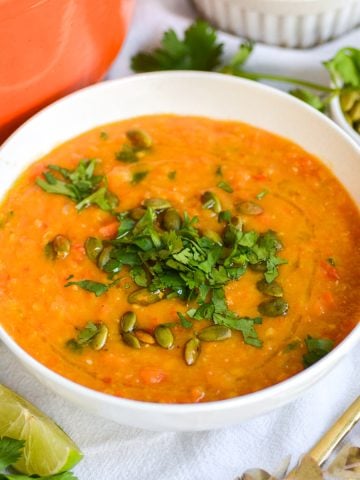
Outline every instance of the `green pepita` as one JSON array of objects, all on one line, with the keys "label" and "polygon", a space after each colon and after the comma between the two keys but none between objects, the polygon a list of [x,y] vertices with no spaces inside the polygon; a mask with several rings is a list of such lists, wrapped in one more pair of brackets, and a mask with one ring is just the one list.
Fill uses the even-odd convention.
[{"label": "green pepita", "polygon": [[134,334],[129,332],[130,333],[123,333],[122,335],[122,339],[125,344],[134,349],[140,349],[141,347],[140,341],[138,339]]},{"label": "green pepita", "polygon": [[184,355],[185,363],[189,366],[191,366],[195,364],[199,356],[200,352],[201,344],[199,339],[195,337],[192,338],[186,342],[184,350]]},{"label": "green pepita", "polygon": [[146,211],[144,208],[140,207],[133,208],[135,209],[130,210],[129,214],[130,218],[136,221],[140,220],[144,215]]},{"label": "green pepita", "polygon": [[98,326],[98,330],[96,334],[92,339],[90,343],[91,347],[95,350],[100,350],[105,346],[108,336],[108,329],[106,325],[105,324],[101,324]]},{"label": "green pepita", "polygon": [[120,328],[121,332],[126,333],[133,331],[135,327],[137,321],[137,317],[135,313],[131,311],[127,311],[129,312],[124,313],[121,318],[120,321]]},{"label": "green pepita", "polygon": [[100,254],[103,248],[103,243],[99,238],[93,237],[88,237],[85,242],[85,250],[87,255],[90,260],[95,261],[97,261],[96,260]]},{"label": "green pepita", "polygon": [[340,100],[341,107],[344,112],[348,112],[352,109],[356,102],[360,101],[360,92],[358,91],[351,91],[347,92],[341,93]]},{"label": "green pepita", "polygon": [[144,205],[157,211],[164,210],[171,207],[171,205],[169,201],[165,199],[157,198],[151,198],[144,201]]},{"label": "green pepita", "polygon": [[212,210],[216,213],[219,214],[222,210],[221,202],[216,194],[210,191],[205,191],[201,197],[201,201],[203,206],[203,208],[207,209]]},{"label": "green pepita", "polygon": [[146,132],[143,130],[137,129],[133,129],[126,132],[126,135],[131,144],[137,149],[148,149],[152,147],[153,143],[151,136]]},{"label": "green pepita", "polygon": [[135,304],[145,306],[155,303],[163,299],[164,293],[160,291],[151,292],[146,288],[142,288],[135,291],[128,296],[128,302],[131,304]]},{"label": "green pepita", "polygon": [[218,341],[222,341],[227,339],[231,337],[231,330],[228,328],[224,326],[218,325],[212,325],[201,330],[198,334],[198,338],[202,341],[209,342]]},{"label": "green pepita", "polygon": [[98,257],[97,262],[97,264],[100,269],[104,269],[104,268],[109,261],[110,260],[110,256],[112,249],[111,245],[103,249]]},{"label": "green pepita", "polygon": [[204,236],[205,236],[211,240],[219,245],[222,245],[223,243],[221,236],[215,231],[213,230],[207,230],[205,231],[204,232]]},{"label": "green pepita", "polygon": [[256,284],[258,290],[266,295],[273,297],[282,297],[283,295],[283,290],[281,286],[278,282],[274,281],[273,280],[270,284],[264,279],[260,280]]},{"label": "green pepita", "polygon": [[138,339],[141,342],[145,344],[151,345],[155,344],[155,340],[153,336],[149,333],[143,330],[137,330],[133,333],[135,333],[135,335]]},{"label": "green pepita", "polygon": [[239,202],[236,206],[237,211],[242,214],[246,215],[250,215],[254,216],[259,215],[263,213],[263,209],[261,206],[254,202],[250,201],[241,201],[243,202]]},{"label": "green pepita", "polygon": [[180,229],[181,225],[181,217],[179,213],[174,209],[172,208],[168,208],[164,213],[162,220],[162,225],[165,230],[170,231],[176,231]]},{"label": "green pepita", "polygon": [[63,235],[58,235],[52,240],[52,244],[53,248],[56,258],[63,259],[64,259],[69,255],[71,246],[70,240],[65,236]]},{"label": "green pepita", "polygon": [[279,298],[275,298],[275,299],[268,300],[260,303],[258,306],[258,310],[261,315],[269,317],[274,317],[286,315],[288,311],[288,303]]},{"label": "green pepita", "polygon": [[173,346],[174,342],[174,337],[170,328],[167,327],[162,325],[160,325],[155,328],[154,332],[154,336],[157,343],[157,344],[163,348],[169,349]]}]

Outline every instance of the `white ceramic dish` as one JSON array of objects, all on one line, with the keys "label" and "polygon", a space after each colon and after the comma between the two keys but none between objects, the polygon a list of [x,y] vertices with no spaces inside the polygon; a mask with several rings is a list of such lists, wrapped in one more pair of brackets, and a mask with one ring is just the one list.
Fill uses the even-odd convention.
[{"label": "white ceramic dish", "polygon": [[344,131],[360,145],[360,134],[355,131],[352,127],[347,121],[345,117],[341,108],[339,99],[335,98],[331,103],[330,108],[331,112],[331,116],[336,123],[342,128],[344,129]]},{"label": "white ceramic dish", "polygon": [[[223,119],[240,120],[289,138],[322,159],[343,183],[357,203],[360,199],[359,183],[360,177],[360,150],[343,131],[324,116],[302,102],[284,93],[258,83],[219,74],[191,72],[168,72],[142,75],[105,83],[82,90],[55,103],[34,116],[12,135],[0,150],[0,199],[17,177],[29,164],[52,149],[60,143],[98,125],[138,115],[160,113],[192,114]],[[0,338],[25,366],[42,382],[61,395],[91,412],[108,418],[120,423],[155,430],[203,430],[224,427],[267,412],[292,400],[331,370],[360,340],[360,324],[340,345],[316,364],[292,378],[274,386],[255,393],[232,399],[208,403],[177,405],[148,403],[118,398],[88,389],[58,375],[36,361],[15,343],[13,339],[0,327]]]},{"label": "white ceramic dish", "polygon": [[360,23],[360,0],[193,0],[201,13],[219,28],[256,41],[282,46],[306,48],[339,36],[353,28]]}]

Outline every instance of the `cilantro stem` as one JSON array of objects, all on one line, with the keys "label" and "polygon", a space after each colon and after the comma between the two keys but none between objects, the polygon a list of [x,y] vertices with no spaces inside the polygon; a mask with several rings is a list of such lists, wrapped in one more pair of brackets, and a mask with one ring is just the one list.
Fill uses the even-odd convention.
[{"label": "cilantro stem", "polygon": [[328,93],[337,93],[341,91],[341,89],[335,88],[330,87],[315,83],[290,77],[272,74],[261,73],[257,72],[248,72],[236,70],[226,67],[221,73],[229,73],[236,76],[253,80],[268,80],[297,85]]}]

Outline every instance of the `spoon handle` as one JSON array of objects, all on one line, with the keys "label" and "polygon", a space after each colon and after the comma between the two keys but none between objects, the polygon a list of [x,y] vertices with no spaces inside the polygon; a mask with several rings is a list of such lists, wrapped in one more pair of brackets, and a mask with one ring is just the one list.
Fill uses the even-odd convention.
[{"label": "spoon handle", "polygon": [[308,453],[319,465],[323,464],[334,450],[338,444],[360,419],[360,395],[337,420]]}]

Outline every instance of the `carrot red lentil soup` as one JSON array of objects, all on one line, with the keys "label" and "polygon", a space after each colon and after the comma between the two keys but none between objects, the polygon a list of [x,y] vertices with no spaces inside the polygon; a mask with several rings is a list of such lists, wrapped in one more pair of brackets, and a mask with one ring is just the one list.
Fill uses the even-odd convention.
[{"label": "carrot red lentil soup", "polygon": [[28,168],[8,194],[1,207],[0,252],[0,288],[1,322],[9,334],[30,354],[56,372],[79,383],[113,395],[145,401],[179,403],[226,399],[262,389],[292,376],[323,357],[350,332],[359,319],[359,212],[342,186],[320,161],[285,139],[241,123],[192,117],[158,115],[131,119],[97,128],[65,143]]}]

